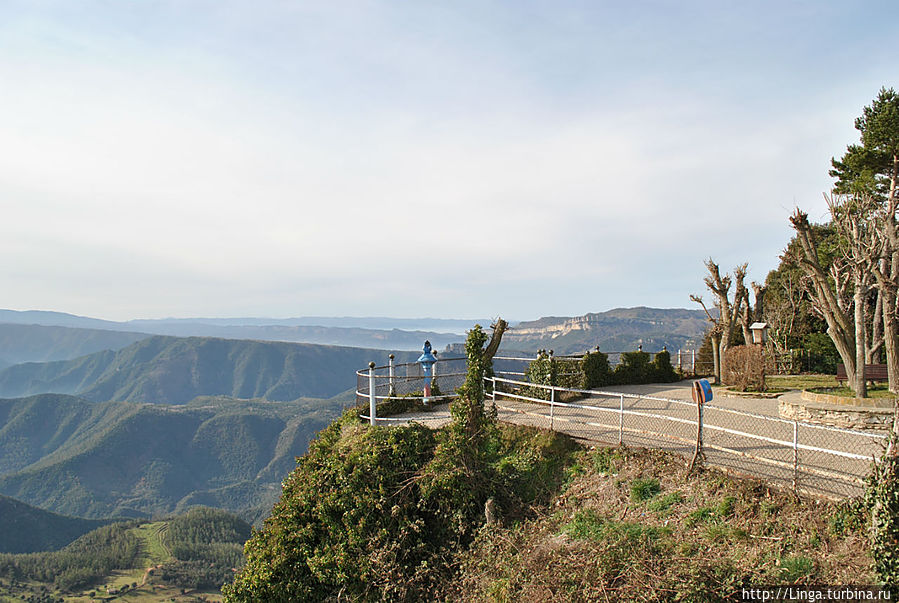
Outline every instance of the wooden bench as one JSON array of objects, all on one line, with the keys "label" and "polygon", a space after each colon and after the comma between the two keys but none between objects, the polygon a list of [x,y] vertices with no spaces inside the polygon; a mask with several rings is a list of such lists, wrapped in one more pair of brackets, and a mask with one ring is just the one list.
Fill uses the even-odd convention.
[{"label": "wooden bench", "polygon": [[[865,380],[875,382],[887,382],[888,380],[887,368],[886,364],[865,364]],[[842,382],[847,380],[845,365],[840,362],[837,366],[836,381]]]}]

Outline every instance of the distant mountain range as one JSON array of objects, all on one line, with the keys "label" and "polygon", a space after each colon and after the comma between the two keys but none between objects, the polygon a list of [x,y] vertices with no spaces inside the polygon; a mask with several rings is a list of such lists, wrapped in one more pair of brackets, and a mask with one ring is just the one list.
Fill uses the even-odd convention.
[{"label": "distant mountain range", "polygon": [[[192,337],[187,338],[150,336],[117,351],[104,351],[65,361],[19,364],[0,370],[0,396],[12,398],[44,393],[74,394],[92,401],[122,401],[181,404],[203,395],[223,395],[235,398],[258,398],[275,401],[288,401],[303,397],[329,398],[356,386],[355,372],[373,360],[385,364],[389,351],[310,344]],[[398,363],[413,360],[419,355],[415,352],[396,352]]]},{"label": "distant mountain range", "polygon": [[707,317],[702,310],[674,309],[659,309],[643,307],[615,309],[599,313],[592,313],[577,317],[545,317],[535,321],[524,322],[514,325],[503,338],[503,348],[532,352],[542,348],[553,349],[556,354],[580,354],[597,346],[604,352],[634,351],[640,345],[647,351],[658,351],[665,347],[672,351],[679,349],[698,348],[709,325]]},{"label": "distant mountain range", "polygon": [[[1,323],[129,332],[133,342],[141,335],[193,336],[297,342],[409,351],[421,349],[424,341],[429,340],[438,349],[448,344],[464,340],[464,333],[478,321],[470,320],[421,318],[417,319],[390,318],[308,317],[281,319],[259,318],[227,318],[141,319],[122,322],[110,321],[57,312],[0,310],[0,328],[5,326]],[[40,359],[32,358],[22,359],[0,346],[0,365]],[[490,323],[486,320],[479,323],[485,325]],[[65,358],[43,358],[47,360]]]},{"label": "distant mountain range", "polygon": [[0,323],[0,369],[16,364],[27,362],[44,362],[70,359],[105,350],[117,350],[151,336],[145,333],[26,324]]},{"label": "distant mountain range", "polygon": [[294,468],[296,457],[305,453],[311,437],[340,413],[343,400],[300,400],[278,404],[261,401],[236,401],[220,398],[202,398],[185,407],[114,402],[96,403],[70,396],[49,394],[21,399],[0,400],[0,494],[58,513],[89,518],[143,516],[178,511],[199,504],[232,510],[252,522],[265,515],[280,492],[280,481]]}]

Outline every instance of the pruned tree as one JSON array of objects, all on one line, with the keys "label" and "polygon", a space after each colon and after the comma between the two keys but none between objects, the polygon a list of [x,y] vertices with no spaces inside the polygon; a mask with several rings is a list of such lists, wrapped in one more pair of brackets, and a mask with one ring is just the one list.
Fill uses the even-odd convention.
[{"label": "pruned tree", "polygon": [[[744,263],[734,269],[733,276],[720,274],[720,267],[710,258],[704,263],[710,274],[704,280],[707,287],[714,295],[714,306],[718,311],[718,315],[714,316],[699,295],[691,295],[690,299],[702,306],[711,324],[710,338],[712,342],[714,373],[717,382],[721,384],[725,369],[725,353],[735,338],[738,326],[742,326],[747,338],[749,325],[745,322],[750,319],[750,313],[744,311],[749,305],[749,294],[744,282],[748,265]],[[730,287],[735,284],[733,300],[730,299]]]},{"label": "pruned tree", "polygon": [[824,319],[828,326],[827,331],[845,366],[848,381],[858,397],[866,397],[865,364],[869,350],[867,344],[867,316],[868,300],[873,281],[873,271],[883,257],[884,239],[876,221],[877,201],[867,194],[841,195],[825,195],[834,228],[839,235],[840,252],[826,271],[818,254],[818,242],[814,236],[807,214],[797,209],[791,217],[791,224],[797,233],[801,252],[796,259],[809,281],[808,293],[815,309]]},{"label": "pruned tree", "polygon": [[[882,261],[876,264],[872,270],[879,298],[880,316],[883,326],[883,344],[888,372],[890,390],[899,394],[899,321],[897,317],[899,297],[899,226],[897,220],[899,173],[899,95],[892,89],[882,88],[870,106],[864,107],[862,114],[855,122],[855,128],[860,132],[861,145],[849,145],[846,152],[840,160],[833,159],[830,174],[836,179],[835,192],[867,195],[877,202],[875,220],[885,239]],[[877,330],[872,330],[876,345]]]}]

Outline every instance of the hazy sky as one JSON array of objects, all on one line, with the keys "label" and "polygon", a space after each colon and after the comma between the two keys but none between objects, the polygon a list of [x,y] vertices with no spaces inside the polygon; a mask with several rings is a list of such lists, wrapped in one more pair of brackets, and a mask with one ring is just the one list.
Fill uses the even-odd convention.
[{"label": "hazy sky", "polygon": [[787,216],[796,204],[823,220],[830,159],[858,138],[852,123],[881,87],[899,87],[899,2],[527,2],[141,1],[0,1],[0,308],[57,310],[102,317],[360,315],[535,318],[546,315],[575,315],[622,306],[690,307],[689,293],[702,292],[703,260],[712,255],[725,269],[748,260],[752,280],[763,280],[790,237]]}]

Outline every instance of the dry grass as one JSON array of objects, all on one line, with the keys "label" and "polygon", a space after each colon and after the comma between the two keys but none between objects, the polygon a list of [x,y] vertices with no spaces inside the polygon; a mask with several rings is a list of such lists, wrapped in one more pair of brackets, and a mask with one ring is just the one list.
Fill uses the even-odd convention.
[{"label": "dry grass", "polygon": [[688,474],[683,459],[657,451],[623,451],[599,449],[586,453],[573,470],[569,486],[534,520],[511,526],[484,528],[461,565],[456,582],[450,586],[445,598],[474,601],[716,601],[734,598],[745,585],[808,583],[821,584],[875,583],[863,528],[865,514],[846,505],[796,499],[793,495],[773,490],[757,482],[731,479],[715,470]]}]

